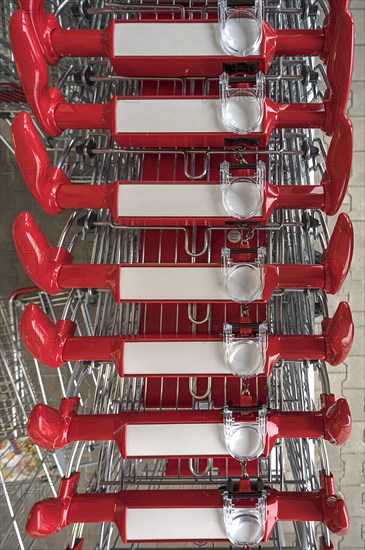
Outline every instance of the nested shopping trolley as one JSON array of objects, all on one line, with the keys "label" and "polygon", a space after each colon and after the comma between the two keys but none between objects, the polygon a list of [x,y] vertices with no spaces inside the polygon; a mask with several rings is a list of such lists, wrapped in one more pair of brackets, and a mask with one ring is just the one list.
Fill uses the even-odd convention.
[{"label": "nested shopping trolley", "polygon": [[[349,353],[353,336],[351,312],[344,302],[331,317],[325,293],[339,291],[351,263],[353,235],[350,219],[342,214],[330,236],[324,216],[336,213],[347,190],[352,158],[352,125],[344,111],[351,79],[353,29],[347,2],[284,2],[279,6],[266,2],[188,4],[60,3],[53,17],[44,2],[21,0],[21,9],[13,19],[15,61],[38,129],[28,114],[19,114],[13,124],[14,147],[25,180],[40,206],[51,215],[69,208],[71,214],[56,246],[51,246],[31,215],[20,215],[14,230],[19,257],[39,288],[15,297],[10,306],[18,331],[33,354],[36,380],[44,384],[40,402],[27,410],[29,437],[58,459],[61,482],[58,495],[53,491],[35,498],[25,529],[33,538],[59,533],[61,545],[109,548],[205,544],[209,548],[254,546],[261,543],[270,548],[332,548],[330,533],[345,534],[349,526],[346,505],[337,493],[326,454],[326,444],[345,444],[351,430],[351,415],[347,402],[331,393],[327,369],[334,369]],[[75,56],[55,89],[49,66],[68,62]],[[46,379],[58,380],[53,400],[45,399]],[[160,37],[174,34],[176,51],[166,51]],[[155,111],[154,130],[150,136],[145,122]],[[26,45],[32,61],[26,66],[21,52]],[[77,15],[74,31],[63,19]],[[183,70],[194,58],[197,63],[190,75]],[[153,49],[137,36],[150,36]],[[169,112],[181,112],[177,126]],[[63,135],[50,144],[45,134],[54,136]],[[220,42],[210,40],[214,30]],[[345,161],[338,166],[339,150]],[[112,120],[120,115],[120,128]]]}]

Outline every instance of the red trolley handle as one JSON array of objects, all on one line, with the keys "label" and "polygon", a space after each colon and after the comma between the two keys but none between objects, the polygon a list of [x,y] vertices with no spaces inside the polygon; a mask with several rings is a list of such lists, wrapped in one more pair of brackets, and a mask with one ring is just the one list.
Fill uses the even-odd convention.
[{"label": "red trolley handle", "polygon": [[[68,208],[107,208],[112,211],[114,218],[118,217],[116,210],[118,182],[113,185],[104,186],[86,185],[73,185],[66,173],[60,168],[52,167],[44,144],[29,114],[22,112],[16,116],[12,125],[12,133],[16,157],[24,179],[33,196],[44,211],[51,215],[56,215]],[[321,199],[323,203],[323,211],[329,215],[334,215],[340,207],[346,193],[351,173],[353,150],[353,129],[350,117],[344,113],[338,119],[328,151],[326,162],[326,170],[322,178],[323,195]],[[287,186],[274,187],[272,194],[270,184],[266,184],[269,189],[267,196],[268,206],[268,212],[276,206],[292,208],[299,193],[297,202],[300,207],[304,206],[305,196],[301,199],[303,188]],[[310,190],[317,189],[318,193],[322,190],[316,186],[304,186],[304,195]],[[316,201],[319,195],[315,195]]]},{"label": "red trolley handle", "polygon": [[334,36],[330,34],[327,35],[326,47],[328,52],[327,65],[327,76],[330,86],[325,95],[326,113],[326,121],[323,130],[331,136],[339,116],[346,111],[351,88],[354,64],[355,30],[354,20],[351,12],[348,10],[342,13],[339,17]]},{"label": "red trolley handle", "polygon": [[[66,30],[62,28],[57,17],[46,12],[43,0],[18,0],[21,9],[27,13],[36,32],[41,50],[48,64],[56,65],[63,56],[82,57],[102,57],[110,54],[110,42],[111,38],[109,26],[106,30]],[[276,30],[264,22],[268,37],[268,50],[267,55],[274,57],[275,53],[275,40],[277,43],[276,55],[317,55],[321,53],[322,57],[326,59],[326,49],[322,42],[329,43],[334,36],[338,19],[344,11],[349,8],[350,0],[329,0],[330,11],[328,17],[325,21],[323,29],[299,31]]]},{"label": "red trolley handle", "polygon": [[[223,424],[221,411],[162,411],[126,412],[114,414],[78,415],[77,411],[80,399],[75,397],[67,399],[62,399],[58,409],[42,404],[37,404],[31,412],[28,423],[28,433],[34,443],[43,448],[50,450],[60,449],[72,442],[79,441],[104,441],[115,440],[124,458],[128,458],[126,451],[125,434],[128,425],[171,424],[203,424],[208,423]],[[342,398],[336,401],[335,395],[321,395],[323,407],[320,411],[296,412],[270,411],[267,416],[268,428],[265,456],[269,455],[278,438],[323,438],[333,444],[340,445],[344,444],[350,436],[352,424],[351,414],[347,401]],[[242,422],[255,420],[255,413],[247,416]]]},{"label": "red trolley handle", "polygon": [[[117,264],[72,264],[72,255],[64,248],[52,247],[30,213],[24,212],[19,215],[14,224],[13,231],[14,242],[19,257],[26,271],[35,284],[49,294],[57,294],[67,288],[103,288],[111,290],[116,299],[120,300],[119,278],[121,266]],[[354,241],[353,229],[351,221],[347,215],[342,213],[338,218],[322,264],[308,265],[265,264],[265,284],[263,294],[263,300],[267,301],[276,288],[321,288],[332,294],[336,294],[340,289],[346,277],[350,267],[352,258]]]},{"label": "red trolley handle", "polygon": [[[123,352],[124,344],[128,337],[122,336],[99,336],[95,337],[75,336],[77,326],[75,322],[68,320],[60,320],[54,323],[37,304],[29,304],[25,309],[21,318],[20,327],[23,340],[31,353],[42,363],[53,368],[58,368],[69,361],[112,361],[116,364],[120,376],[124,376],[124,367]],[[322,321],[323,335],[269,335],[267,344],[265,377],[269,375],[275,365],[280,359],[289,360],[324,360],[334,366],[341,364],[346,358],[351,348],[354,335],[354,327],[350,308],[347,302],[341,302],[332,318]],[[166,335],[166,340],[171,341],[185,340],[184,336],[174,337]],[[155,336],[144,336],[143,341],[157,341]],[[188,341],[201,340],[200,336],[195,338],[187,336]],[[188,368],[185,376],[190,375]],[[164,340],[163,336],[158,340]],[[218,339],[213,336],[212,340]]]},{"label": "red trolley handle", "polygon": [[[157,509],[172,508],[223,508],[222,489],[194,490],[124,490],[117,493],[93,493],[81,494],[76,491],[81,474],[75,473],[69,478],[62,478],[58,497],[45,499],[33,505],[26,526],[27,535],[36,538],[43,538],[55,534],[69,525],[76,523],[89,523],[112,522],[116,523],[123,542],[129,542],[126,530],[125,515],[129,509],[145,508],[147,502],[149,508]],[[267,541],[277,521],[310,521],[323,522],[334,534],[345,535],[349,529],[349,517],[346,505],[343,499],[337,495],[332,474],[328,475],[321,473],[321,489],[317,492],[282,492],[269,488],[266,500],[267,518],[263,541]],[[255,507],[258,499],[254,497],[243,500],[234,500],[237,508]],[[240,487],[245,482],[241,480]]]}]

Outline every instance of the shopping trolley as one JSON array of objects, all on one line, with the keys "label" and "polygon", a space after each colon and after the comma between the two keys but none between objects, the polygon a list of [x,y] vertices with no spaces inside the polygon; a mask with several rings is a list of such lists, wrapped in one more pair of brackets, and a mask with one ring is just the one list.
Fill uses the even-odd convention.
[{"label": "shopping trolley", "polygon": [[[223,64],[233,72],[256,72],[260,70],[267,72],[275,56],[320,56],[325,60],[331,57],[332,37],[338,34],[344,48],[351,39],[351,27],[341,24],[337,29],[337,24],[343,13],[348,8],[349,2],[330,2],[330,15],[323,29],[303,30],[275,30],[264,18],[264,11],[270,10],[270,4],[266,5],[261,1],[236,3],[234,7],[225,0],[206,6],[206,19],[191,18],[191,13],[176,19],[166,14],[166,19],[149,20],[148,12],[143,14],[141,19],[126,19],[114,20],[103,30],[66,30],[62,28],[58,19],[44,11],[44,0],[20,2],[25,14],[17,13],[12,22],[14,36],[19,31],[21,23],[29,28],[30,20],[40,44],[39,54],[50,64],[56,64],[63,57],[108,57],[117,74],[129,77],[167,76],[178,77],[220,76]],[[307,4],[311,16],[315,16],[319,6]],[[90,16],[96,10],[85,8]],[[114,3],[113,8],[118,12],[118,5]],[[134,8],[138,11],[144,5]]]},{"label": "shopping trolley", "polygon": [[[347,514],[341,499],[336,499],[325,454],[325,446],[321,437],[317,440],[291,439],[276,442],[270,456],[233,466],[229,459],[201,460],[197,457],[139,461],[121,458],[119,449],[113,440],[96,442],[98,455],[94,474],[90,478],[87,493],[105,493],[109,504],[130,490],[149,487],[148,496],[154,495],[151,488],[195,486],[195,496],[208,489],[217,495],[219,514],[223,509],[223,499],[216,487],[226,488],[230,499],[234,490],[228,483],[229,477],[242,477],[242,493],[252,492],[251,482],[256,482],[254,489],[266,493],[261,502],[263,506],[290,497],[290,485],[294,484],[294,496],[308,500],[308,515],[279,516],[295,521],[295,540],[312,548],[331,548],[327,527],[323,527],[323,541],[319,541],[312,523],[300,520],[325,520],[331,529],[347,531]],[[233,224],[219,229],[174,226],[156,227],[131,227],[114,216],[123,226],[113,223],[107,211],[73,213],[60,239],[59,248],[69,239],[69,250],[76,254],[85,240],[91,243],[86,253],[90,262],[82,262],[92,269],[94,263],[114,265],[179,263],[221,265],[220,250],[234,247],[256,249],[236,257],[254,261],[259,248],[265,245],[267,252],[267,264],[297,264],[321,267],[318,262],[326,262],[322,254],[328,247],[328,232],[322,215],[318,210],[274,210],[270,219],[263,222],[264,228],[232,219]],[[66,393],[68,399],[78,396],[88,377],[95,377],[96,386],[93,400],[84,405],[83,414],[149,413],[149,409],[158,409],[164,414],[172,409],[190,415],[192,411],[207,411],[229,407],[229,401],[248,407],[247,403],[260,401],[268,407],[282,412],[318,411],[315,405],[313,373],[318,370],[325,388],[322,394],[330,395],[322,356],[299,361],[279,361],[269,380],[245,379],[227,376],[199,378],[194,377],[120,378],[110,362],[94,360],[78,361],[72,367],[73,375]],[[329,318],[324,293],[318,288],[297,291],[277,290],[267,305],[254,303],[249,306],[227,302],[207,304],[159,302],[155,303],[115,303],[110,293],[97,288],[88,290],[73,288],[62,312],[52,315],[52,319],[77,319],[78,334],[88,336],[128,335],[171,334],[220,334],[225,323],[239,320],[239,340],[249,334],[247,325],[255,324],[256,329],[267,319],[274,335],[314,335],[315,318]],[[77,141],[67,143],[58,165],[67,168],[69,179],[75,183],[112,183],[116,181],[192,181],[201,179],[219,183],[219,167],[227,155],[226,151],[190,151],[183,147],[162,151],[151,149],[121,150],[115,147],[107,133],[94,131],[73,134]],[[273,132],[265,158],[267,180],[271,183],[297,186],[318,184],[325,170],[326,147],[312,130],[277,130]],[[267,80],[268,96],[274,101],[285,101],[285,94],[289,94],[291,101],[312,101],[316,96],[316,83],[303,87],[300,62],[293,66],[283,59],[272,64],[273,73],[295,75],[295,80]],[[67,518],[66,523],[104,520],[97,535],[99,545],[105,549],[120,544],[110,513],[97,518],[94,505],[87,515],[74,508],[75,515]],[[88,94],[96,104],[116,95],[116,85],[122,81],[110,79],[110,65],[98,65],[106,71],[100,78],[90,76],[95,85],[90,89],[86,78],[81,80],[80,102]],[[76,489],[76,477],[71,476],[87,453],[88,445],[76,442],[71,448],[64,485]],[[230,163],[258,165],[260,152],[243,142],[232,145]],[[326,506],[310,511],[310,503],[318,503],[326,493],[338,503],[339,526],[323,516]],[[304,8],[297,5],[277,18],[282,25],[305,28],[308,20],[299,21]],[[165,14],[165,7],[132,8],[116,4],[114,8],[124,14],[128,9],[135,17]],[[267,536],[273,523],[272,544],[277,548],[284,546],[283,530],[273,517],[272,524],[263,526]],[[38,520],[44,509],[42,502],[36,506],[27,527],[32,534],[47,534],[39,528]],[[69,547],[81,547],[83,534],[83,525],[75,524]],[[96,17],[106,15],[111,6],[88,7],[84,2],[82,9]],[[323,481],[322,486],[317,474],[318,452],[322,455]],[[141,534],[134,535],[121,530],[127,540],[141,539]],[[249,523],[261,532],[263,525],[252,517]],[[144,87],[155,85],[157,92],[161,83],[158,78]],[[198,14],[202,7],[191,5],[186,8]],[[141,87],[138,82],[125,85],[137,91]],[[266,16],[276,23],[276,14],[266,11]],[[168,6],[169,13],[177,13],[181,7]],[[227,536],[222,521],[219,528],[225,541]],[[249,503],[253,508],[261,497],[257,495]],[[62,504],[57,499],[50,502],[50,507]],[[55,528],[61,527],[57,517],[53,516]],[[186,541],[187,532],[177,537]],[[56,300],[62,293],[46,300]],[[265,484],[256,481],[259,476]]]}]

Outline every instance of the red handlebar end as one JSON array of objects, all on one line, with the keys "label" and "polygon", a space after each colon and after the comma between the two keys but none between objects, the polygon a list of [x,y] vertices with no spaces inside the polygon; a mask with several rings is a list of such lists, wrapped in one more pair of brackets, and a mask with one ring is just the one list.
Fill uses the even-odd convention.
[{"label": "red handlebar end", "polygon": [[325,412],[324,416],[325,432],[325,438],[333,444],[342,445],[348,440],[351,434],[352,426],[352,419],[350,409],[346,399],[340,398],[331,405],[329,407]]},{"label": "red handlebar end", "polygon": [[33,442],[40,447],[50,450],[60,449],[69,443],[68,438],[68,431],[71,420],[77,410],[79,403],[79,398],[62,399],[60,410],[44,404],[37,404],[33,409],[30,415],[28,423],[28,433]]},{"label": "red handlebar end", "polygon": [[23,340],[31,353],[35,357],[44,364],[53,368],[58,368],[66,362],[63,358],[63,351],[68,338],[74,335],[76,330],[77,325],[73,321],[65,320],[61,320],[54,324],[43,311],[40,307],[35,304],[29,304],[25,309],[20,322],[20,328]]},{"label": "red handlebar end", "polygon": [[351,88],[354,60],[354,22],[353,17],[350,11],[346,9],[339,17],[335,32],[331,36],[331,49],[328,56],[327,65],[327,75],[330,87],[327,91],[325,99],[326,107],[326,119],[323,131],[332,136],[338,119],[346,110]]},{"label": "red handlebar end", "polygon": [[44,538],[55,534],[67,526],[67,516],[64,503],[58,498],[51,498],[38,502],[33,505],[26,524],[26,531],[28,535],[34,538]]},{"label": "red handlebar end", "polygon": [[347,214],[342,213],[339,216],[327,249],[324,255],[325,278],[326,278],[324,290],[331,294],[337,294],[341,288],[350,268],[353,253],[354,239],[353,227],[350,219]]},{"label": "red handlebar end", "polygon": [[69,478],[62,478],[59,491],[59,497],[46,499],[34,504],[29,515],[26,526],[26,531],[28,535],[34,538],[43,538],[55,534],[68,525],[68,521],[67,517],[72,498],[75,493],[80,476],[77,472]]},{"label": "red handlebar end", "polygon": [[338,365],[344,361],[350,352],[354,336],[354,326],[350,307],[347,302],[341,302],[338,307],[334,315],[331,319],[325,319],[322,324],[323,330],[323,336],[325,337],[326,349],[326,356],[325,360],[330,364],[334,366]]},{"label": "red handlebar end", "polygon": [[57,196],[58,189],[65,184],[70,185],[71,183],[65,172],[59,168],[55,168],[50,165],[50,159],[39,134],[29,114],[25,112],[17,114],[12,125],[13,144],[14,143],[16,157],[24,179],[28,187],[35,199],[45,212],[51,215],[58,215],[63,209],[58,205]]},{"label": "red handlebar end", "polygon": [[341,536],[347,534],[350,526],[348,510],[344,501],[339,495],[337,495],[334,483],[334,478],[332,473],[326,474],[323,470],[321,473],[321,491],[323,515],[323,521],[331,532]]},{"label": "red handlebar end", "polygon": [[335,496],[329,496],[326,501],[325,508],[325,516],[324,521],[330,531],[336,535],[343,536],[347,534],[349,530],[350,526],[349,514],[347,508],[345,501],[337,495]]},{"label": "red handlebar end", "polygon": [[[350,8],[350,0],[328,0],[329,7],[330,9],[329,16],[331,28],[331,29],[333,33],[333,25],[336,25],[339,17],[343,12]],[[25,0],[28,1],[33,1],[31,0]],[[24,0],[19,1],[24,2]],[[334,36],[334,34],[331,35]]]},{"label": "red handlebar end", "polygon": [[52,45],[51,35],[54,30],[62,28],[57,18],[52,14],[46,12],[44,4],[44,0],[18,0],[18,3],[21,9],[25,11],[29,17],[36,32],[41,50],[48,63],[54,65],[58,63],[60,57],[54,49]]},{"label": "red handlebar end", "polygon": [[[47,61],[45,59],[31,21],[27,13],[22,10],[18,10],[13,15],[10,22],[10,33],[14,56],[21,83],[29,105],[32,111],[45,133],[56,138],[63,132],[57,123],[56,118],[56,109],[61,104],[66,104],[66,101],[59,89],[49,86],[49,74]],[[27,51],[27,55],[23,54]]]},{"label": "red handlebar end", "polygon": [[45,236],[31,214],[27,212],[24,212],[19,215],[14,224],[13,229],[13,236],[16,250],[24,268],[36,285],[49,294],[56,294],[63,289],[58,283],[58,273],[63,265],[72,263],[72,256],[65,248],[51,247]]},{"label": "red handlebar end", "polygon": [[340,117],[336,125],[329,149],[326,161],[326,170],[323,175],[321,184],[325,187],[325,199],[324,210],[328,215],[332,215],[336,214],[343,202],[348,186],[351,173],[353,154],[353,127],[350,117],[344,112]]}]

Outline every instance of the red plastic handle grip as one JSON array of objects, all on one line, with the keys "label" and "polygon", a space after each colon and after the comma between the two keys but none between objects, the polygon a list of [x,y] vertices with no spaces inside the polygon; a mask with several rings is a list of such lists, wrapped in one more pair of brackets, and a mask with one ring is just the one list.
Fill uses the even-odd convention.
[{"label": "red plastic handle grip", "polygon": [[323,521],[330,531],[338,535],[345,535],[348,533],[350,526],[349,513],[345,501],[338,495],[336,493],[333,474],[327,475],[322,474],[322,488],[321,493],[322,499]]},{"label": "red plastic handle grip", "polygon": [[56,294],[67,288],[107,288],[112,291],[116,299],[119,299],[119,265],[109,264],[95,264],[91,266],[83,264],[72,265],[73,256],[65,249],[51,246],[32,215],[27,212],[23,212],[17,218],[13,227],[13,236],[16,250],[25,270],[38,287],[50,294]]},{"label": "red plastic handle grip", "polygon": [[[113,188],[104,186],[72,185],[66,173],[60,168],[51,167],[49,157],[42,140],[29,114],[24,112],[16,116],[12,125],[12,131],[16,157],[27,185],[40,206],[50,215],[56,215],[66,208],[108,208],[113,212],[113,216],[117,218],[116,203],[117,183]],[[329,147],[326,164],[326,169],[321,182],[324,188],[324,203],[323,210],[330,215],[334,215],[340,207],[347,189],[351,172],[353,145],[353,129],[351,120],[347,114],[343,114],[336,125],[335,131]],[[266,189],[267,212],[265,219],[275,207],[275,201],[279,195],[278,208],[301,208],[306,205],[316,208],[321,206],[322,198],[320,186],[283,186],[278,188],[267,184]]]},{"label": "red plastic handle grip", "polygon": [[326,361],[335,366],[341,364],[346,358],[350,352],[354,337],[354,325],[350,307],[347,302],[341,302],[338,307],[334,315],[331,319],[325,319],[322,324],[323,330],[323,334],[325,338],[326,352]]},{"label": "red plastic handle grip", "polygon": [[[13,232],[16,249],[25,269],[34,282],[41,288],[51,294],[55,294],[65,288],[107,288],[111,290],[117,300],[121,299],[119,284],[119,269],[128,269],[129,265],[124,266],[119,264],[67,265],[72,263],[72,256],[63,248],[51,247],[43,233],[30,213],[22,213],[17,219],[14,225]],[[262,300],[267,302],[275,288],[322,288],[333,295],[339,291],[346,277],[350,267],[353,250],[353,229],[349,217],[345,214],[341,214],[338,219],[327,250],[324,256],[325,262],[321,265],[305,265],[266,264],[265,282]],[[159,264],[159,268],[163,268],[163,264]]]},{"label": "red plastic handle grip", "polygon": [[268,339],[268,347],[266,355],[270,372],[279,359],[290,360],[324,360],[333,366],[339,365],[345,360],[351,349],[354,336],[354,326],[350,308],[348,302],[341,302],[332,318],[325,319],[322,324],[323,330],[323,335],[270,335]]},{"label": "red plastic handle grip", "polygon": [[48,64],[56,65],[61,58],[66,56],[77,57],[103,57],[110,54],[109,50],[112,49],[113,37],[111,24],[105,30],[87,29],[67,30],[62,28],[57,18],[52,14],[45,12],[44,0],[20,0],[21,7],[29,16],[38,39],[40,48]]},{"label": "red plastic handle grip", "polygon": [[54,324],[37,304],[29,304],[25,309],[21,319],[20,328],[23,339],[31,354],[44,364],[53,368],[58,368],[67,362],[77,360],[88,361],[113,361],[117,366],[120,359],[123,342],[122,337],[114,336],[100,336],[74,337],[77,326],[72,320],[60,320]]},{"label": "red plastic handle grip", "polygon": [[77,326],[75,322],[68,320],[60,320],[56,323],[53,323],[40,307],[34,304],[29,304],[25,309],[20,322],[20,329],[24,343],[31,352],[34,357],[44,364],[53,368],[57,368],[65,363],[64,352],[64,348],[68,338],[74,336]]},{"label": "red plastic handle grip", "polygon": [[353,126],[350,117],[344,112],[339,118],[335,126],[333,136],[328,151],[326,162],[326,169],[323,175],[321,184],[325,187],[325,202],[324,211],[329,215],[333,215],[337,213],[343,201],[348,188],[352,166],[354,141],[353,132]]},{"label": "red plastic handle grip", "polygon": [[354,245],[354,236],[353,227],[350,219],[347,214],[342,213],[339,216],[331,237],[328,247],[324,255],[324,264],[326,281],[323,289],[332,294],[338,293],[342,286],[346,278],[351,265]]},{"label": "red plastic handle grip", "polygon": [[54,49],[52,45],[52,41],[51,36],[54,30],[61,29],[58,19],[52,14],[46,12],[44,4],[44,0],[18,0],[18,3],[21,9],[26,12],[30,19],[39,41],[39,46],[48,64],[56,65],[60,58],[60,57]]},{"label": "red plastic handle grip", "polygon": [[31,214],[24,212],[19,215],[14,224],[13,229],[13,236],[16,250],[24,268],[32,280],[41,288],[50,294],[56,294],[64,288],[58,284],[58,275],[60,270],[64,264],[70,264],[72,261],[72,255],[65,249],[51,246]]},{"label": "red plastic handle grip", "polygon": [[334,131],[339,118],[346,110],[351,88],[354,60],[354,48],[355,32],[353,16],[349,10],[345,10],[339,17],[334,34],[331,38],[331,47],[327,61],[327,76],[330,87],[326,94],[326,121],[323,129],[327,134],[332,135]]},{"label": "red plastic handle grip", "polygon": [[80,477],[80,473],[75,473],[69,478],[62,478],[60,483],[59,494],[58,498],[53,498],[45,499],[33,505],[26,524],[26,532],[31,536],[35,538],[43,538],[55,534],[68,525],[68,514],[73,498],[77,493],[77,488]]},{"label": "red plastic handle grip", "polygon": [[[351,0],[328,0],[328,2],[330,9],[330,13],[331,17],[333,14],[334,18],[335,18],[344,11],[348,9],[349,9]],[[25,0],[19,0],[22,2]],[[36,1],[38,0],[33,0]]]},{"label": "red plastic handle grip", "polygon": [[67,175],[62,169],[51,166],[49,157],[42,140],[29,114],[22,112],[17,115],[14,120],[12,126],[12,134],[16,158],[24,179],[27,185],[35,199],[45,212],[52,215],[59,214],[63,209],[59,207],[57,199],[57,193],[59,188],[64,185],[70,185],[71,183]]},{"label": "red plastic handle grip", "polygon": [[69,427],[72,419],[75,415],[77,411],[79,403],[79,398],[75,397],[67,399],[62,399],[59,410],[44,404],[37,404],[33,409],[30,415],[28,423],[28,434],[36,445],[52,450],[61,448],[69,443],[68,434]]},{"label": "red plastic handle grip", "polygon": [[351,434],[352,428],[352,418],[350,409],[347,401],[343,398],[341,398],[336,401],[333,395],[322,395],[321,398],[324,403],[324,408],[322,409],[324,416],[325,439],[336,445],[342,445],[347,442]]},{"label": "red plastic handle grip", "polygon": [[[55,137],[59,136],[63,130],[57,125],[55,111],[59,105],[66,105],[66,101],[63,95],[57,88],[49,87],[49,74],[47,62],[41,49],[31,21],[27,13],[23,10],[19,10],[11,17],[10,28],[10,32],[14,56],[21,83],[28,103],[42,128],[46,134]],[[23,54],[27,51],[27,55]]]},{"label": "red plastic handle grip", "polygon": [[[24,310],[20,324],[21,335],[31,354],[44,364],[53,368],[58,368],[68,361],[83,360],[89,360],[114,361],[122,377],[123,371],[121,361],[123,338],[118,336],[112,337],[101,336],[91,337],[74,336],[76,329],[76,323],[66,320],[59,320],[55,325],[38,305],[30,303]],[[337,365],[344,361],[350,351],[354,334],[354,327],[349,305],[345,302],[341,302],[332,318],[323,322],[323,335],[314,336],[302,335],[295,336],[287,335],[270,335],[268,339],[268,346],[266,356],[268,374],[280,358],[291,360],[311,359],[315,360],[322,359],[333,365]]]},{"label": "red plastic handle grip", "polygon": [[45,212],[55,216],[67,208],[108,208],[117,218],[117,202],[118,184],[112,185],[72,185],[68,175],[60,168],[51,166],[48,154],[41,138],[29,114],[22,112],[16,116],[12,125],[12,133],[16,157],[24,179],[28,187],[35,199]]}]

